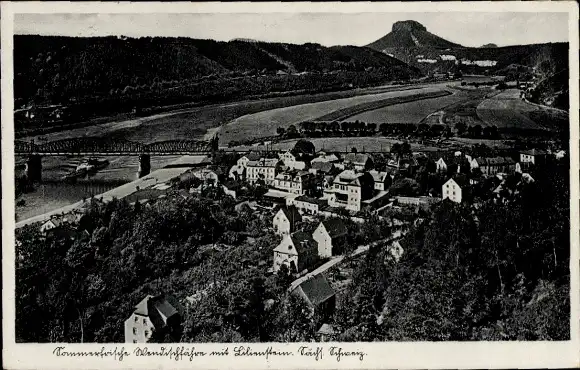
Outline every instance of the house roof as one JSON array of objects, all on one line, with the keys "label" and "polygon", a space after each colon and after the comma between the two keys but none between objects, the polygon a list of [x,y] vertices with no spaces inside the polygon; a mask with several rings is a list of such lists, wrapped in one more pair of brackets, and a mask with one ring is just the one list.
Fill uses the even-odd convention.
[{"label": "house roof", "polygon": [[302,195],[295,198],[294,201],[304,202],[307,203],[316,204],[320,206],[322,205],[326,205],[327,203],[325,200],[314,198]]},{"label": "house roof", "polygon": [[243,174],[244,170],[245,172],[245,167],[237,165],[234,165],[230,168],[229,173],[229,174],[236,173]]},{"label": "house roof", "polygon": [[259,153],[254,152],[250,152],[241,157],[241,158],[245,157],[249,160],[252,161],[256,161],[260,159],[261,157]]},{"label": "house roof", "polygon": [[275,158],[261,158],[258,160],[251,160],[247,163],[247,167],[275,167],[279,164],[279,159]]},{"label": "house roof", "polygon": [[333,335],[337,333],[337,332],[333,325],[332,325],[325,323],[320,327],[320,328],[317,333],[320,334],[329,335]]},{"label": "house roof", "polygon": [[539,149],[533,149],[529,150],[522,151],[519,153],[533,156],[542,155],[547,155],[547,152],[543,150]]},{"label": "house roof", "polygon": [[298,254],[301,254],[305,252],[313,246],[315,242],[314,241],[311,234],[302,231],[298,231],[291,234],[290,233],[290,237],[295,248]]},{"label": "house roof", "polygon": [[326,173],[331,172],[334,167],[334,165],[330,162],[325,162],[319,161],[317,162],[312,162],[311,165],[312,168],[321,172]]},{"label": "house roof", "polygon": [[452,179],[453,180],[462,188],[463,188],[469,185],[469,181],[466,177],[462,176],[456,176],[452,177],[445,182],[447,182]]},{"label": "house roof", "polygon": [[339,160],[339,158],[334,154],[330,154],[320,153],[318,154],[322,154],[318,157],[313,159],[312,162],[335,162]]},{"label": "house roof", "polygon": [[512,158],[506,157],[479,157],[474,160],[481,166],[482,165],[493,166],[508,165],[515,164],[515,162]]},{"label": "house roof", "polygon": [[288,220],[294,222],[303,220],[302,219],[302,217],[295,206],[282,206],[280,209]]},{"label": "house roof", "polygon": [[372,158],[367,154],[359,153],[349,153],[345,155],[344,160],[345,163],[351,163],[361,165],[366,165],[367,161]]},{"label": "house roof", "polygon": [[335,293],[325,277],[321,273],[303,282],[298,286],[303,292],[311,305],[316,306],[326,301],[335,295]]},{"label": "house roof", "polygon": [[176,299],[172,296],[168,295],[161,295],[157,296],[147,295],[143,300],[138,303],[135,307],[134,313],[138,315],[149,317],[153,324],[157,328],[163,327],[167,324],[167,320],[174,315],[179,314],[180,306]]},{"label": "house roof", "polygon": [[347,229],[343,222],[339,219],[335,218],[330,218],[332,219],[326,219],[321,222],[321,223],[325,228],[331,238],[334,238],[347,234]]},{"label": "house roof", "polygon": [[386,177],[389,174],[386,172],[381,172],[374,170],[370,170],[369,173],[373,178],[374,182],[384,182]]},{"label": "house roof", "polygon": [[345,170],[336,176],[334,181],[336,182],[348,184],[354,183],[352,184],[357,184],[358,182],[356,181],[360,174],[357,174],[355,171],[351,170]]}]

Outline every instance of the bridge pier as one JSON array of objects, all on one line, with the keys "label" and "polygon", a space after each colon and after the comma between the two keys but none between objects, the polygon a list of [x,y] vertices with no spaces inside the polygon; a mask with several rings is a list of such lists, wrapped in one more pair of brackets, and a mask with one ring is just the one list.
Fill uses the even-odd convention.
[{"label": "bridge pier", "polygon": [[148,154],[143,154],[139,156],[139,164],[138,175],[137,173],[138,178],[141,178],[149,174],[150,174],[151,170],[150,155]]},{"label": "bridge pier", "polygon": [[29,182],[38,182],[42,181],[42,164],[40,155],[30,155],[26,163],[25,170],[26,177]]}]

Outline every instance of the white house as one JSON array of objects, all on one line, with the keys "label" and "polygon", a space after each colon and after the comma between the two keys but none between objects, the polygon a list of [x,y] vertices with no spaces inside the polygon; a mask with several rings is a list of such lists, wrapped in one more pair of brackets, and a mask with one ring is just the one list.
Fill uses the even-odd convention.
[{"label": "white house", "polygon": [[534,149],[530,149],[532,150],[528,150],[520,152],[520,162],[523,163],[539,164],[544,162],[547,155],[547,152],[546,152],[542,150]]},{"label": "white house", "polygon": [[181,319],[179,311],[180,306],[173,296],[157,296],[147,295],[143,300],[136,305],[134,310],[130,317],[125,321],[124,325],[125,343],[147,343],[151,338],[154,331],[178,326]]},{"label": "white house", "polygon": [[303,195],[312,187],[313,183],[313,176],[310,172],[304,171],[286,171],[280,173],[276,175],[273,186],[278,189],[287,192],[294,194]]},{"label": "white house", "polygon": [[244,181],[246,176],[246,167],[241,165],[236,164],[231,167],[228,173],[228,178],[238,181]]},{"label": "white house", "polygon": [[248,161],[246,165],[246,176],[247,180],[251,183],[255,183],[260,180],[264,181],[265,185],[269,185],[273,184],[276,176],[279,172],[281,168],[281,161],[278,159],[272,159],[262,158],[256,161]]},{"label": "white house", "polygon": [[322,199],[318,199],[305,196],[299,196],[293,199],[288,199],[287,204],[290,203],[294,205],[302,215],[315,215],[319,213],[324,207],[328,205],[326,201]]},{"label": "white house", "polygon": [[345,170],[335,177],[332,187],[328,189],[325,189],[325,198],[327,198],[329,206],[334,207],[344,208],[351,211],[361,211],[361,201],[371,198],[374,187],[374,181],[372,176],[368,173],[357,173],[352,170]]},{"label": "white house", "polygon": [[296,207],[292,206],[287,207],[282,207],[275,215],[273,219],[273,227],[275,232],[279,235],[287,235],[295,231],[296,223],[302,221],[302,218]]},{"label": "white house", "polygon": [[244,155],[237,160],[237,166],[243,167],[246,168],[249,161],[256,161],[260,159],[260,155],[257,153],[253,152],[249,152],[249,153]]},{"label": "white house", "polygon": [[290,271],[294,273],[301,271],[308,267],[315,258],[316,256],[316,250],[315,243],[311,236],[307,233],[299,231],[285,236],[280,243],[274,250],[274,259],[273,270],[275,273],[279,271],[282,265],[287,265]]},{"label": "white house", "polygon": [[373,177],[374,185],[374,189],[379,191],[383,191],[390,187],[392,183],[392,178],[388,172],[376,171],[377,170],[372,170],[368,173]]},{"label": "white house", "polygon": [[463,199],[463,193],[466,188],[463,182],[457,178],[451,178],[442,185],[442,199],[448,199],[452,201],[457,203],[461,203]]},{"label": "white house", "polygon": [[349,153],[345,155],[343,162],[346,165],[352,165],[356,171],[361,171],[370,170],[373,166],[373,160],[369,155],[360,153]]},{"label": "white house", "polygon": [[312,237],[316,242],[318,246],[318,253],[319,257],[324,258],[332,257],[334,255],[341,252],[340,249],[345,241],[347,233],[347,229],[340,219],[328,219],[323,221],[322,221],[313,233]]}]

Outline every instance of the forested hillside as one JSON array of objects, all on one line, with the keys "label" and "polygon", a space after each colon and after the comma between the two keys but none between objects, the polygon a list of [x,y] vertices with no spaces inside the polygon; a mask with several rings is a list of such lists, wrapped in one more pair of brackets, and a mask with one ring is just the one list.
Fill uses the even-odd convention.
[{"label": "forested hillside", "polygon": [[[117,104],[164,104],[197,101],[212,101],[294,90],[320,91],[375,84],[391,80],[406,79],[420,75],[418,70],[382,53],[365,48],[351,47],[326,48],[316,44],[293,45],[287,44],[273,44],[242,41],[221,42],[199,39],[146,37],[137,39],[121,37],[82,38],[27,35],[16,35],[14,40],[15,90],[16,107],[34,103],[38,105],[97,102],[104,110],[122,109]],[[304,73],[312,73],[306,79]]]},{"label": "forested hillside", "polygon": [[[285,292],[292,278],[286,271],[273,275],[266,274],[272,262],[272,249],[281,241],[270,228],[272,215],[256,215],[248,208],[234,211],[234,201],[219,190],[208,189],[200,198],[169,196],[149,206],[117,200],[106,204],[93,203],[75,230],[66,228],[44,236],[34,224],[16,231],[16,341],[21,342],[123,342],[123,322],[130,316],[134,306],[147,294],[169,293],[192,303],[184,318],[183,333],[179,338],[161,338],[155,339],[190,342],[311,341],[318,328],[315,318],[297,302],[285,299]],[[386,245],[378,244],[355,264],[353,278],[339,299],[334,322],[341,331],[340,341],[467,340],[565,340],[569,338],[569,257],[569,166],[564,162],[533,174],[537,180],[523,188],[510,204],[483,203],[478,208],[444,201],[422,215],[423,221],[414,225],[401,243],[404,251],[401,259],[395,263]],[[360,226],[347,224],[349,247],[365,243],[377,233],[389,233],[388,221],[375,219]]]},{"label": "forested hillside", "polygon": [[477,209],[467,205],[455,205],[448,201],[437,205],[429,219],[412,229],[402,243],[404,253],[400,262],[394,262],[385,248],[374,248],[359,265],[336,316],[337,323],[343,328],[342,340],[346,341],[479,340],[566,340],[570,338],[569,261],[570,256],[568,166],[564,163],[534,174],[536,183],[525,188],[513,203],[505,205],[488,203]]}]

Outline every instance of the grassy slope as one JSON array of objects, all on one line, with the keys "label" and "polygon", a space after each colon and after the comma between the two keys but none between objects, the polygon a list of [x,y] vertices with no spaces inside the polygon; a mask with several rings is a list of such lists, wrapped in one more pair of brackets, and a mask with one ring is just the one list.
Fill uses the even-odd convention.
[{"label": "grassy slope", "polygon": [[306,120],[312,120],[322,115],[331,113],[338,110],[355,105],[379,100],[391,97],[400,96],[416,95],[421,92],[431,92],[440,90],[440,87],[426,87],[420,90],[411,90],[390,92],[359,96],[350,98],[338,99],[324,102],[294,106],[266,111],[254,114],[243,116],[234,120],[223,126],[220,132],[220,141],[222,144],[234,140],[241,140],[265,136],[276,135],[276,128],[281,127],[286,128]]}]

